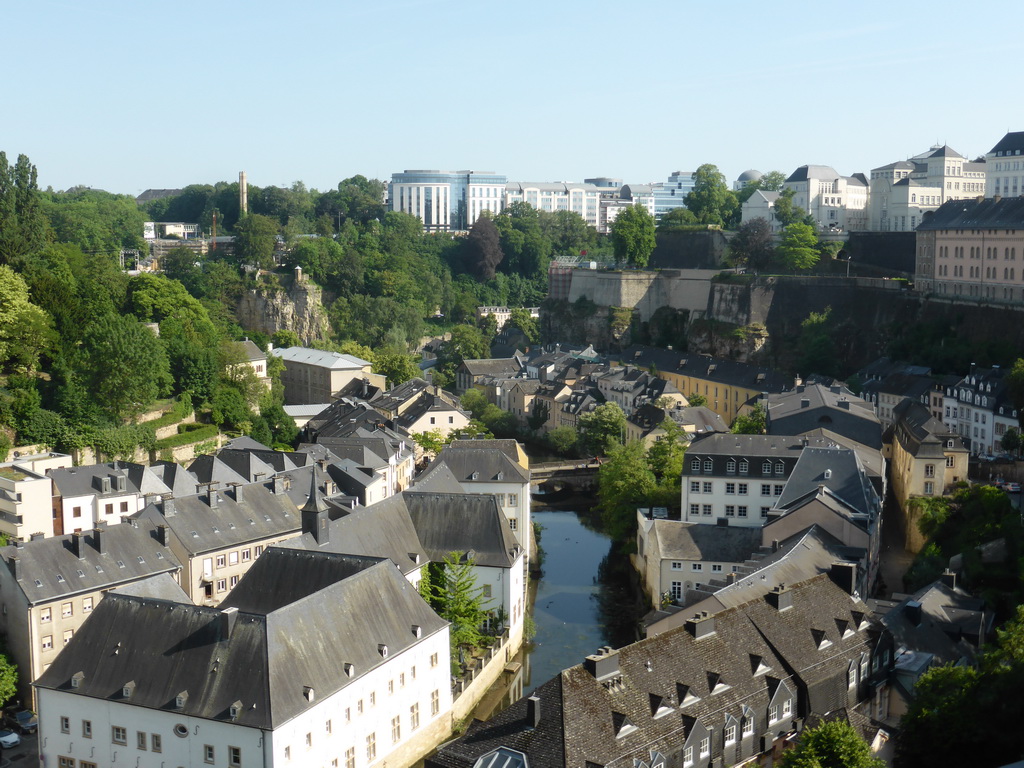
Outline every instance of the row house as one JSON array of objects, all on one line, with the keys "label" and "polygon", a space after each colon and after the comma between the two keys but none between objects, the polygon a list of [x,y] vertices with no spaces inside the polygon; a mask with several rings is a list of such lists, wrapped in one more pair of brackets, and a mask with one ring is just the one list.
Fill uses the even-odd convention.
[{"label": "row house", "polygon": [[633,345],[623,353],[620,362],[648,370],[656,370],[658,377],[671,383],[688,400],[697,395],[704,397],[709,408],[730,425],[749,400],[765,393],[780,393],[792,387],[792,381],[772,369],[712,356],[686,353],[646,346]]},{"label": "row house", "polygon": [[151,504],[138,514],[138,519],[167,529],[169,547],[182,566],[181,586],[196,605],[218,605],[264,551],[271,545],[301,534],[301,522],[298,508],[288,494],[289,478],[277,476],[267,483],[236,484],[225,490],[211,483],[202,494],[177,498],[165,498],[161,502]]},{"label": "row house", "polygon": [[38,537],[0,549],[0,594],[2,598],[0,625],[10,657],[20,670],[20,693],[27,701],[31,696],[30,684],[51,665],[108,592],[163,574],[171,575],[177,580],[182,567],[181,559],[171,550],[167,528],[151,521],[132,521],[126,524],[108,527],[102,523],[91,530],[47,538]]},{"label": "row house", "polygon": [[690,405],[687,400],[672,383],[649,372],[629,365],[615,367],[603,373],[592,376],[593,383],[606,401],[618,404],[627,415],[632,413],[642,405],[662,402],[682,406]]},{"label": "row house", "polygon": [[580,664],[564,671],[487,722],[474,721],[464,735],[427,759],[427,768],[470,768],[497,764],[552,768],[569,765],[675,765],[698,768],[744,763],[774,750],[796,733],[799,719],[841,710],[870,713],[891,666],[891,647],[865,604],[823,575],[757,595],[745,604],[713,614],[690,616],[683,626],[618,649],[604,648]]},{"label": "row house", "polygon": [[302,347],[284,347],[271,349],[271,354],[283,361],[284,369],[281,375],[281,382],[284,388],[285,403],[289,405],[323,403],[329,403],[354,381],[365,381],[371,386],[385,386],[385,378],[372,372],[371,363],[351,355]]},{"label": "row house", "polygon": [[910,501],[916,497],[950,496],[957,483],[968,479],[969,454],[965,439],[958,431],[936,418],[920,403],[908,399],[895,408],[895,420],[886,433],[885,438],[890,457],[890,473],[893,493],[904,514],[908,550],[917,551],[924,545],[924,539],[916,524],[916,514]]},{"label": "row house", "polygon": [[1019,429],[1018,412],[1013,403],[1005,377],[1006,370],[996,366],[985,370],[972,364],[968,375],[946,385],[943,401],[943,410],[941,419],[948,429],[962,437],[969,447],[971,455],[993,455],[1002,451],[1001,441],[1008,429]]},{"label": "row house", "polygon": [[524,367],[524,356],[518,352],[508,358],[470,359],[464,360],[456,370],[456,393],[460,395],[477,385],[484,377],[510,379],[525,376]]},{"label": "row house", "polygon": [[961,299],[1000,304],[1018,304],[1024,300],[1024,197],[975,199],[951,201],[944,204],[918,227],[916,239],[915,290],[944,298]]},{"label": "row house", "polygon": [[783,190],[793,190],[793,205],[803,209],[816,222],[819,229],[862,230],[867,228],[869,189],[868,179],[860,172],[848,177],[840,175],[832,167],[819,165],[802,165],[784,181]]},{"label": "row house", "polygon": [[644,404],[627,416],[626,429],[626,440],[642,440],[648,447],[661,439],[666,434],[663,425],[667,419],[677,424],[689,439],[702,435],[716,432],[725,433],[730,430],[721,417],[705,406],[687,407],[679,407],[664,408],[651,404]]},{"label": "row house", "polygon": [[116,595],[103,602],[50,669],[37,682],[41,760],[47,765],[104,766],[124,764],[211,765],[245,767],[412,764],[451,731],[451,702],[448,628],[388,560],[320,552],[274,549],[267,553],[219,608],[172,600]]}]

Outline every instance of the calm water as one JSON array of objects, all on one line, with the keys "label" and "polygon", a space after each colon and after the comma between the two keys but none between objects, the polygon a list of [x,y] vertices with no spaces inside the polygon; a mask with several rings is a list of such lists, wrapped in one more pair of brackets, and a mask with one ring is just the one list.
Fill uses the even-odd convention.
[{"label": "calm water", "polygon": [[541,546],[544,551],[543,576],[537,584],[533,616],[538,631],[529,652],[527,691],[531,691],[564,669],[578,663],[604,645],[621,646],[636,639],[635,629],[639,614],[635,606],[628,556],[615,553],[608,537],[585,526],[575,512],[535,510],[532,518],[542,526]]}]

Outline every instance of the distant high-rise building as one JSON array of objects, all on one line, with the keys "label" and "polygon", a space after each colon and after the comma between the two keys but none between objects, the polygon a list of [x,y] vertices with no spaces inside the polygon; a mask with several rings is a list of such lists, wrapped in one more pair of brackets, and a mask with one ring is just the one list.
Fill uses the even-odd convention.
[{"label": "distant high-rise building", "polygon": [[476,221],[484,210],[497,214],[504,208],[507,177],[493,172],[424,170],[407,170],[393,175],[388,190],[389,209],[418,216],[428,231],[466,230]]}]

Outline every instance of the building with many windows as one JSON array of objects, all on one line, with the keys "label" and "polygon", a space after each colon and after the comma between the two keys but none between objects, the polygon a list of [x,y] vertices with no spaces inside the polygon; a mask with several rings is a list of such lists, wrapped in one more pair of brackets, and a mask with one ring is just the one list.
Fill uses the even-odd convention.
[{"label": "building with many windows", "polygon": [[868,227],[868,205],[869,191],[867,178],[860,172],[848,177],[838,174],[832,167],[819,165],[804,165],[795,170],[784,182],[783,189],[794,191],[793,204],[807,212],[822,230],[862,230]]},{"label": "building with many windows", "polygon": [[[1002,452],[1001,441],[1007,430],[1019,428],[1018,412],[1013,403],[1005,376],[1007,370],[996,366],[986,369],[972,364],[968,375],[954,382],[947,383],[944,390],[941,421],[949,431],[963,438],[972,455],[991,455]],[[965,470],[959,477],[966,477]]]},{"label": "building with many windows", "polygon": [[946,202],[918,227],[916,241],[915,289],[923,293],[932,293],[944,297],[1003,304],[1024,302],[1024,197],[1004,198],[996,197]]},{"label": "building with many windows", "polygon": [[56,662],[37,682],[40,756],[45,765],[81,768],[122,765],[212,765],[228,767],[411,765],[451,731],[451,703],[449,629],[389,560],[300,550],[271,549],[219,609],[177,601],[114,594],[102,602]]},{"label": "building with many windows", "polygon": [[526,202],[535,209],[551,213],[562,211],[570,211],[578,214],[591,226],[598,227],[602,197],[611,192],[618,192],[618,186],[611,188],[604,188],[592,183],[558,182],[509,182],[504,189],[504,206],[506,207],[516,202]]},{"label": "building with many windows", "polygon": [[677,208],[685,207],[685,198],[694,188],[696,182],[695,177],[695,172],[689,171],[674,171],[666,181],[652,185],[654,201],[654,215],[658,220],[666,213]]},{"label": "building with many windows", "polygon": [[905,161],[899,161],[871,170],[870,181],[870,215],[869,228],[873,231],[913,231],[924,219],[926,213],[934,211],[946,201],[975,198],[984,194],[986,183],[986,162],[971,162],[948,146],[936,145],[928,150]]},{"label": "building with many windows", "polygon": [[1016,197],[1024,194],[1024,131],[1007,133],[986,155],[986,163],[987,173],[984,194],[988,197],[1000,196],[1005,197]]},{"label": "building with many windows", "polygon": [[485,210],[497,215],[504,207],[507,177],[488,171],[475,171],[408,170],[393,174],[388,189],[389,210],[402,212],[419,217],[427,231],[463,231],[469,229]]}]

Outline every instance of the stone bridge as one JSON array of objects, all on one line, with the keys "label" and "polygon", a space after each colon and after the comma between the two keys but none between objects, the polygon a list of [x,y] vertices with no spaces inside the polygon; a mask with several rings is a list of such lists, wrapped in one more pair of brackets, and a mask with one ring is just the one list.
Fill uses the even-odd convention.
[{"label": "stone bridge", "polygon": [[600,461],[596,459],[581,459],[555,462],[531,463],[531,490],[535,493],[550,493],[563,490],[577,491],[592,490],[597,488],[597,477],[600,466]]}]

